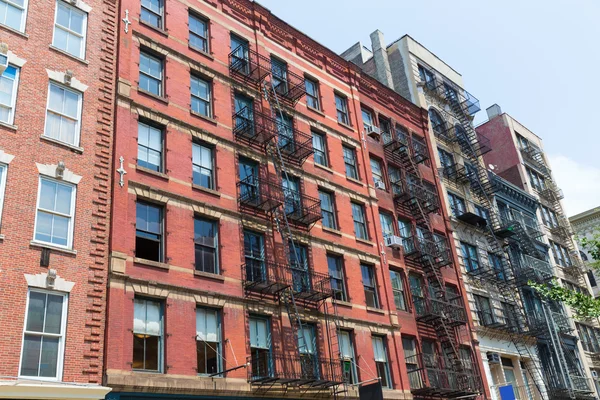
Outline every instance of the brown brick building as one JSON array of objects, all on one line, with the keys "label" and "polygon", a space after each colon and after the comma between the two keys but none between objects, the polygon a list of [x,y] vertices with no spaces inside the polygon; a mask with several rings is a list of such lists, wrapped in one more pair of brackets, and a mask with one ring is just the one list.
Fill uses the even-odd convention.
[{"label": "brown brick building", "polygon": [[109,399],[245,397],[297,398],[321,396],[358,397],[357,383],[381,382],[385,398],[410,398],[414,396],[473,397],[483,393],[478,351],[474,345],[454,247],[448,246],[449,230],[447,211],[439,200],[439,180],[430,162],[433,153],[428,138],[427,113],[362,73],[359,69],[280,20],[257,3],[243,0],[146,1],[122,0],[119,16],[126,19],[119,30],[116,110],[111,238],[105,384],[113,388]]},{"label": "brown brick building", "polygon": [[102,399],[110,389],[102,385],[109,222],[114,94],[114,83],[117,4],[115,0],[38,0],[0,1],[0,61],[1,67],[0,114],[0,329],[2,337],[0,344],[0,398],[59,399]]}]

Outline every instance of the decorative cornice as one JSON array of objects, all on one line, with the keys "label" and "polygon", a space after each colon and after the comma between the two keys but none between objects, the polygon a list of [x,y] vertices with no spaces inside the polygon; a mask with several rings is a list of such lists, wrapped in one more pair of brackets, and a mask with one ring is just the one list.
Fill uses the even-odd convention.
[{"label": "decorative cornice", "polygon": [[28,274],[24,274],[26,280],[29,287],[32,287],[50,290],[54,290],[62,292],[70,293],[75,284],[74,282],[67,281],[56,274],[56,271],[51,269],[48,273],[41,273],[36,275]]}]

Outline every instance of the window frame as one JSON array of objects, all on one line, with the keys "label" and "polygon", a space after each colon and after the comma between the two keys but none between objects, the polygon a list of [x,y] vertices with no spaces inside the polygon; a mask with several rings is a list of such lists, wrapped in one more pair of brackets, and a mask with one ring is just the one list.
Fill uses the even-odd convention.
[{"label": "window frame", "polygon": [[[206,79],[205,78],[195,74],[190,74],[190,107],[191,111],[195,113],[204,117],[212,119],[214,114],[213,101],[213,81]],[[207,88],[207,94],[208,98],[202,98],[199,94],[195,94],[192,90],[192,84],[193,80],[195,80],[205,84]],[[208,111],[207,114],[203,114],[203,113],[194,109],[194,100],[201,103],[205,104]]]},{"label": "window frame", "polygon": [[[369,159],[372,177],[373,177],[373,183],[375,186],[378,181],[383,183],[385,189],[383,190],[387,190],[387,184],[385,178],[385,174],[383,165],[382,161],[376,158],[372,157],[369,158]],[[380,172],[376,173],[375,169],[376,171],[377,168]],[[373,168],[375,163],[376,168]]]},{"label": "window frame", "polygon": [[[212,190],[216,190],[216,183],[215,172],[216,166],[215,147],[201,142],[194,141],[192,144],[192,151],[195,146],[200,147],[200,156],[202,156],[202,151],[203,148],[209,150],[211,155],[211,159],[210,163],[212,167],[209,169],[201,165],[194,162],[193,150],[192,153],[192,181],[193,185],[205,188]],[[201,172],[204,170],[210,170],[210,184],[208,187],[195,182],[196,171],[194,171],[194,167],[198,167],[200,171],[199,174],[202,175]],[[202,164],[202,157],[200,161]]]},{"label": "window frame", "polygon": [[[9,109],[9,117],[7,121],[0,121],[9,125],[14,125],[14,121],[16,112],[16,104],[21,68],[15,65],[9,63],[7,69],[12,67],[16,70],[15,77],[13,84],[13,90],[9,106],[7,107],[2,106],[2,108]],[[4,79],[9,79],[4,77],[4,72],[1,77]]]},{"label": "window frame", "polygon": [[[372,341],[372,345],[374,354],[375,369],[378,370],[378,364],[383,364],[385,375],[385,384],[380,381],[383,388],[389,389],[393,389],[393,383],[391,379],[389,364],[390,363],[388,351],[387,340],[387,336],[373,335],[371,337]],[[375,349],[375,340],[380,340],[382,345],[382,349],[385,357],[385,361],[377,361]]]},{"label": "window frame", "polygon": [[[163,98],[165,97],[165,62],[164,58],[145,50],[144,48],[140,48],[140,55],[138,73],[138,87],[143,93],[147,93],[151,95]],[[160,77],[158,78],[154,76],[147,72],[142,71],[141,66],[141,58],[143,57],[160,62]],[[160,93],[153,93],[152,91],[145,89],[141,87],[141,77],[143,74],[145,76],[150,80],[158,81],[159,83],[158,88]]]},{"label": "window frame", "polygon": [[[220,272],[220,267],[219,258],[220,260],[219,247],[220,238],[219,235],[219,221],[211,219],[201,215],[194,215],[194,252],[198,246],[207,249],[212,249],[214,252],[214,272],[207,271],[203,264],[203,269],[199,269],[196,258],[194,260],[194,270],[198,272],[219,275],[221,271]],[[196,228],[195,230],[196,221],[204,222],[211,224],[214,231],[213,241],[215,245],[211,246],[206,244],[202,244],[196,243]]]},{"label": "window frame", "polygon": [[[138,230],[137,223],[137,207],[140,203],[145,205],[159,209],[160,213],[159,217],[160,223],[160,234],[158,234],[148,231],[142,231],[155,235],[161,235],[158,241],[159,245],[159,260],[155,262],[163,263],[166,259],[165,242],[165,205],[163,205],[151,202],[144,199],[136,199],[136,213],[135,236],[135,240],[137,241],[138,234]],[[135,247],[134,252],[136,258],[145,259],[138,256],[137,251],[137,243],[136,243]],[[142,236],[142,237],[147,240],[149,239]]]},{"label": "window frame", "polygon": [[[0,25],[6,26],[10,29],[14,29],[19,32],[25,34],[26,20],[27,20],[29,0],[24,0],[24,4],[23,7],[19,6],[15,4],[9,0],[0,0],[0,2],[3,2],[7,4],[7,11],[9,6],[15,8],[22,10],[21,21],[18,29],[12,27],[5,23],[0,23]],[[6,15],[8,17],[8,11]]]},{"label": "window frame", "polygon": [[[254,348],[258,351],[267,351],[267,354],[269,365],[267,366],[268,370],[266,376],[272,376],[273,370],[273,348],[272,325],[272,320],[267,316],[260,315],[256,314],[250,314],[248,320],[248,327],[249,329],[248,336],[250,351],[250,362],[252,366],[253,350]],[[253,346],[251,338],[252,336],[252,320],[265,322],[266,333],[267,337],[265,339],[266,347],[261,347]],[[252,376],[260,377],[264,375],[254,375],[255,371],[252,367]]]},{"label": "window frame", "polygon": [[[194,10],[190,9],[188,13],[188,42],[189,46],[193,49],[198,50],[206,54],[210,54],[211,47],[210,44],[210,19],[198,13]],[[190,22],[192,18],[201,22],[205,25],[205,37],[196,32],[192,30]],[[197,37],[205,42],[204,48],[196,46],[190,39],[193,35]]]},{"label": "window frame", "polygon": [[[164,299],[155,298],[139,296],[135,296],[134,299],[134,309],[133,318],[132,339],[135,340],[135,308],[136,300],[144,301],[145,303],[150,302],[158,304],[160,312],[160,335],[156,336],[143,333],[147,336],[151,336],[158,337],[158,351],[157,370],[153,370],[144,368],[139,369],[131,367],[133,371],[156,373],[163,373],[165,368],[165,314],[166,304]],[[147,311],[146,313],[145,322],[147,322]],[[132,365],[134,355],[132,352]],[[145,363],[145,357],[144,359],[144,365]]]},{"label": "window frame", "polygon": [[[353,331],[344,329],[337,330],[338,340],[340,344],[340,349],[342,365],[342,376],[344,379],[344,362],[350,361],[351,364],[350,369],[350,380],[345,382],[351,384],[357,384],[359,380],[358,375],[357,367],[356,358],[355,344],[353,338]],[[345,356],[343,347],[344,347],[342,336],[347,336],[348,344],[348,349],[351,354],[349,356]]]},{"label": "window frame", "polygon": [[[347,289],[345,273],[345,268],[343,256],[330,253],[326,253],[326,260],[328,268],[328,273],[330,281],[335,281],[341,283],[341,290],[334,289],[332,288],[333,295],[333,299],[337,301],[348,302],[349,299]],[[336,269],[335,273],[339,273],[339,277],[334,277],[331,275],[330,260],[334,261]],[[342,293],[341,299],[336,298],[336,293]]]},{"label": "window frame", "polygon": [[[63,376],[65,345],[67,333],[68,303],[69,305],[69,293],[38,288],[28,287],[25,308],[24,322],[22,332],[21,346],[18,369],[18,377],[46,381],[62,381]],[[32,335],[44,337],[48,337],[48,335],[55,337],[59,336],[59,351],[57,357],[57,364],[56,368],[57,376],[53,378],[49,377],[45,377],[22,375],[21,372],[23,364],[25,337],[27,334],[27,324],[29,313],[30,296],[32,292],[42,293],[48,295],[62,296],[63,300],[63,304],[61,318],[61,334],[46,334],[38,332],[31,333]],[[42,353],[42,348],[40,348],[40,358]]]},{"label": "window frame", "polygon": [[[80,143],[81,129],[81,124],[83,104],[83,93],[66,86],[56,81],[50,80],[48,86],[44,127],[43,137],[69,145],[77,147]],[[69,143],[58,138],[53,137],[47,134],[47,128],[49,113],[59,116],[61,118],[65,118],[72,121],[72,117],[66,115],[61,112],[52,110],[49,109],[50,101],[51,86],[55,86],[63,90],[68,91],[77,95],[78,99],[77,122],[75,126],[75,134],[73,143]]]},{"label": "window frame", "polygon": [[[320,96],[320,86],[319,81],[309,76],[305,76],[305,81],[306,99],[306,103],[307,107],[314,110],[321,111]],[[311,94],[308,89],[309,84],[313,85],[315,93]],[[310,104],[311,100],[316,107]]]},{"label": "window frame", "polygon": [[[326,135],[322,133],[318,132],[314,130],[311,130],[313,147],[314,152],[313,157],[314,163],[325,167],[329,167],[329,163],[327,146]],[[315,145],[315,138],[318,138],[318,142],[320,139],[322,149],[318,149]],[[318,154],[321,156],[324,162],[318,162],[316,155]]]},{"label": "window frame", "polygon": [[[159,13],[158,13],[144,6],[142,1],[139,2],[141,7],[140,12],[140,22],[147,25],[160,30],[165,30],[165,0],[158,0],[160,4],[160,9]],[[146,20],[142,18],[143,10],[147,10],[151,14],[155,15],[159,17],[159,26],[154,25],[153,23]]]},{"label": "window frame", "polygon": [[4,201],[6,196],[6,186],[8,171],[8,164],[0,163],[0,234],[2,231],[2,221]]},{"label": "window frame", "polygon": [[394,216],[390,213],[381,209],[379,209],[380,222],[383,236],[385,238],[389,236],[395,236],[396,232],[394,226]]},{"label": "window frame", "polygon": [[[321,222],[322,226],[328,229],[338,230],[339,229],[336,210],[335,199],[334,193],[319,188],[318,192],[321,205],[322,220]],[[323,202],[321,199],[322,194],[328,197],[330,201],[331,206],[331,210],[327,210],[327,209],[323,207]],[[324,221],[328,220],[324,216],[324,214],[330,215],[332,223],[333,223],[333,227],[325,225]]]},{"label": "window frame", "polygon": [[[352,179],[356,180],[360,180],[360,177],[358,173],[358,166],[356,148],[344,145],[342,147],[342,155],[344,160],[346,177]],[[347,156],[346,152],[352,155],[351,161]],[[352,173],[348,175],[349,169]]]},{"label": "window frame", "polygon": [[[87,40],[87,33],[88,13],[85,11],[63,0],[56,0],[56,4],[55,11],[53,29],[52,46],[66,53],[82,60],[86,60]],[[82,33],[80,34],[70,29],[70,28],[59,25],[57,20],[59,4],[61,4],[69,9],[83,15],[82,28]],[[82,41],[79,54],[74,54],[65,49],[58,47],[55,42],[56,36],[56,29],[60,29],[64,31],[69,35],[73,35],[82,39]]]},{"label": "window frame", "polygon": [[[393,269],[389,269],[390,275],[390,279],[392,288],[392,292],[394,299],[394,303],[397,311],[409,311],[407,304],[407,301],[404,278],[403,272]],[[400,284],[399,287],[395,287],[394,282],[394,275],[397,276]],[[401,299],[402,305],[399,306],[398,298]],[[400,296],[397,298],[396,296]]]},{"label": "window frame", "polygon": [[[43,175],[39,175],[38,184],[37,197],[33,236],[33,241],[37,243],[44,244],[65,249],[73,249],[73,245],[75,220],[77,185],[72,183],[62,181]],[[69,187],[72,189],[71,194],[71,204],[69,218],[67,245],[61,245],[36,239],[38,223],[38,215],[40,211],[40,202],[42,187],[42,180],[46,180],[50,182]],[[66,215],[55,211],[45,210],[41,212],[53,215],[57,215],[62,217],[66,217]]]},{"label": "window frame", "polygon": [[[369,235],[367,222],[364,204],[359,203],[355,202],[351,202],[352,215],[354,224],[354,231],[356,239],[365,240],[369,240]],[[362,221],[355,219],[355,207],[359,207],[356,209],[360,209],[360,213],[362,218]],[[359,224],[360,230],[357,229],[357,224]]]},{"label": "window frame", "polygon": [[[154,130],[160,132],[160,165],[158,165],[158,170],[154,172],[162,173],[166,170],[165,165],[165,130],[164,126],[157,125],[151,121],[147,121],[141,118],[138,122],[138,135],[136,139],[137,145],[137,152],[136,165],[142,168],[145,168],[154,171],[154,169],[144,165],[140,165],[140,146],[144,147],[147,151],[150,150],[157,152],[157,150],[145,145],[140,144],[139,133],[140,125],[143,125],[149,129],[150,131]],[[144,161],[147,165],[151,165],[148,161]]]},{"label": "window frame", "polygon": [[[481,261],[479,255],[478,247],[468,243],[461,241],[461,253],[465,267],[467,273],[471,272],[476,271],[481,268]],[[474,249],[475,253],[476,260],[474,261],[472,259],[472,255],[471,250]],[[467,249],[467,255],[465,255],[465,249]],[[474,262],[476,266],[474,269],[473,267]]]},{"label": "window frame", "polygon": [[[347,126],[351,126],[350,123],[350,118],[348,104],[348,98],[345,96],[334,91],[334,98],[336,109],[337,118],[337,122],[343,124]],[[338,107],[338,99],[340,104],[341,108]]]},{"label": "window frame", "polygon": [[[465,199],[458,195],[452,192],[447,191],[449,206],[450,204],[450,210],[454,218],[457,218],[467,212],[467,205]],[[461,211],[462,207],[462,214],[457,214],[457,211]]]},{"label": "window frame", "polygon": [[[203,311],[205,316],[204,319],[206,323],[206,313],[214,313],[216,321],[217,342],[211,342],[200,339],[196,334],[196,346],[198,346],[199,342],[203,342],[208,347],[207,343],[217,343],[216,353],[217,363],[217,372],[221,372],[221,374],[215,376],[218,377],[223,377],[223,362],[222,358],[223,352],[222,319],[222,310],[214,308],[206,307],[202,305],[197,305],[196,310],[196,327],[198,324],[199,311]],[[200,373],[196,367],[197,376],[209,376],[214,373],[209,372],[205,373]],[[198,350],[197,353],[197,367],[200,361],[198,358]],[[206,365],[206,358],[205,363]]]},{"label": "window frame", "polygon": [[[378,291],[376,274],[374,266],[369,264],[362,263],[360,264],[361,272],[361,279],[363,287],[363,293],[365,297],[365,302],[366,306],[372,308],[381,309],[381,304]],[[374,305],[370,306],[367,299],[367,291],[373,291]],[[366,284],[364,277],[364,273],[366,270],[368,274],[368,278],[372,281],[372,286]]]}]

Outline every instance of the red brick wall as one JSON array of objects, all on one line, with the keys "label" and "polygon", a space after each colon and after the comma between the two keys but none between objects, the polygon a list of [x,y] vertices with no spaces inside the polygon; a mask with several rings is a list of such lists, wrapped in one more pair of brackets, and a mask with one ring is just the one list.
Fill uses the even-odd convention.
[{"label": "red brick wall", "polygon": [[[41,248],[29,245],[33,238],[39,175],[35,163],[56,165],[61,160],[71,172],[83,177],[77,188],[73,248],[77,254],[51,250],[49,268],[55,269],[59,277],[75,284],[69,296],[68,318],[64,362],[63,382],[101,383],[103,358],[108,247],[112,132],[113,128],[115,51],[117,9],[115,0],[84,0],[93,9],[88,16],[86,62],[80,62],[51,48],[56,1],[29,1],[24,35],[0,26],[0,41],[8,44],[9,51],[26,61],[20,72],[14,127],[0,126],[0,149],[16,157],[9,164],[2,220],[0,248],[0,315],[2,340],[0,346],[0,376],[17,376],[23,337],[27,284],[24,274],[48,273],[48,268],[40,267]],[[74,78],[89,86],[83,96],[83,109],[81,121],[81,154],[39,138],[43,135],[49,79],[46,69],[59,72],[72,71]]]}]

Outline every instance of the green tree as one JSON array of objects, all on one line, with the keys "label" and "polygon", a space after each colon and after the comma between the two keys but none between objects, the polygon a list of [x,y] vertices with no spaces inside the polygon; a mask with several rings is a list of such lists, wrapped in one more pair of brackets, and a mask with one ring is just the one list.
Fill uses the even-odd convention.
[{"label": "green tree", "polygon": [[582,248],[586,250],[590,255],[592,259],[589,263],[590,266],[597,271],[600,272],[600,228],[596,228],[593,233],[591,238],[582,237],[580,241]]}]

